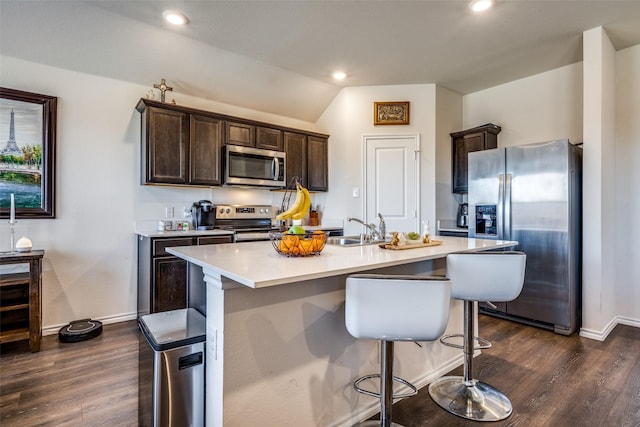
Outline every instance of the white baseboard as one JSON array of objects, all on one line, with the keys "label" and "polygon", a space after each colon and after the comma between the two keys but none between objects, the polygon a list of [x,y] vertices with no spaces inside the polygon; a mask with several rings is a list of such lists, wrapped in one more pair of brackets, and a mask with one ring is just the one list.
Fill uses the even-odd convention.
[{"label": "white baseboard", "polygon": [[[99,318],[92,318],[92,320],[98,320],[104,324],[110,324],[133,320],[137,319],[137,312],[132,313],[127,313],[118,315],[110,316]],[[42,335],[44,336],[58,334],[59,330],[63,327],[69,323],[66,324],[54,325],[43,328]]]},{"label": "white baseboard", "polygon": [[640,328],[640,319],[635,319],[623,316],[616,316],[600,331],[585,328],[581,328],[579,335],[582,337],[596,340],[601,341],[605,341],[608,336],[611,332],[618,324],[630,326]]}]

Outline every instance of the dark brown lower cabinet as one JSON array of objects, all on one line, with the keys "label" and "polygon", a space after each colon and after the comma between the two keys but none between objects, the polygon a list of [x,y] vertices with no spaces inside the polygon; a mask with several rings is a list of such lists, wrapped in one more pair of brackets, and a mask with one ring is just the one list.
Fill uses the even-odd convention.
[{"label": "dark brown lower cabinet", "polygon": [[174,257],[163,257],[153,260],[154,269],[154,285],[152,288],[153,308],[153,312],[158,312],[186,308],[187,298],[186,290],[187,270],[187,261]]},{"label": "dark brown lower cabinet", "polygon": [[221,235],[223,236],[148,237],[138,236],[138,298],[137,307],[138,317],[147,314],[183,308],[187,308],[188,270],[188,262],[165,251],[169,247],[231,243],[233,239],[232,235]]}]

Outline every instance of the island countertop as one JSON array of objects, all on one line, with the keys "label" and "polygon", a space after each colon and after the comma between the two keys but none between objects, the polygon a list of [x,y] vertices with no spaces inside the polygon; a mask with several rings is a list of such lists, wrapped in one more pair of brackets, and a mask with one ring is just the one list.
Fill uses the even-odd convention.
[{"label": "island countertop", "polygon": [[211,273],[226,277],[251,288],[260,288],[338,275],[347,274],[441,258],[452,252],[473,252],[512,247],[518,244],[514,241],[488,240],[438,236],[437,240],[443,241],[442,245],[401,250],[387,250],[375,245],[354,246],[346,247],[327,244],[320,255],[305,257],[287,257],[277,253],[269,241],[167,248],[167,252],[201,267]]}]

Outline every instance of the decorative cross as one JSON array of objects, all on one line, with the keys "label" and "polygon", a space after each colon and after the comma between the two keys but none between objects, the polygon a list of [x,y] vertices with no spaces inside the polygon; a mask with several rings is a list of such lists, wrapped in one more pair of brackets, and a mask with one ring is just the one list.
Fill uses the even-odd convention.
[{"label": "decorative cross", "polygon": [[168,91],[173,91],[173,88],[166,85],[166,83],[165,79],[161,79],[161,83],[159,84],[154,84],[154,88],[160,89],[161,93],[161,102],[165,102],[165,92]]}]

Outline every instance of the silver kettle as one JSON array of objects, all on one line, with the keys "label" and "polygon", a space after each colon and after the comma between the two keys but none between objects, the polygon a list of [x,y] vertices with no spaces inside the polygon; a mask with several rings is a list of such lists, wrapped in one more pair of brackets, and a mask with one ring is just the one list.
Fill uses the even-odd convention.
[{"label": "silver kettle", "polygon": [[462,228],[468,228],[468,204],[466,203],[461,203],[458,207],[456,223],[457,227]]}]

